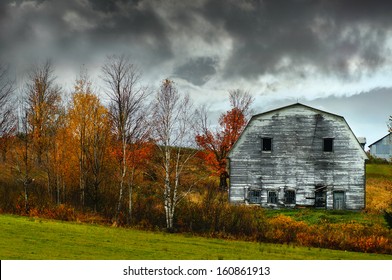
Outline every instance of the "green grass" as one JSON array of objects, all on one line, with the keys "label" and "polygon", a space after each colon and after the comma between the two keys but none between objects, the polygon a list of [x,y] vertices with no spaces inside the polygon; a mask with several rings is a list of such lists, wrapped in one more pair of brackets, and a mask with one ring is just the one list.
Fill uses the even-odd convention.
[{"label": "green grass", "polygon": [[116,260],[139,259],[161,260],[180,259],[215,260],[223,259],[244,260],[259,259],[392,259],[392,255],[370,254],[313,248],[300,247],[288,245],[262,244],[251,242],[231,241],[218,239],[197,237],[186,235],[158,233],[95,225],[71,223],[7,215],[0,215],[0,259],[37,259],[41,260],[56,259],[85,259],[104,260],[111,259]]},{"label": "green grass", "polygon": [[359,211],[353,211],[345,210],[347,211],[337,210],[327,210],[305,209],[282,209],[280,210],[266,210],[267,217],[274,217],[281,214],[292,218],[298,221],[303,221],[310,225],[314,224],[333,223],[349,223],[354,222],[366,225],[379,224],[385,226],[385,222],[381,214],[372,214]]},{"label": "green grass", "polygon": [[392,165],[388,164],[367,164],[366,167],[366,174],[367,178],[381,178],[385,179],[392,180]]}]

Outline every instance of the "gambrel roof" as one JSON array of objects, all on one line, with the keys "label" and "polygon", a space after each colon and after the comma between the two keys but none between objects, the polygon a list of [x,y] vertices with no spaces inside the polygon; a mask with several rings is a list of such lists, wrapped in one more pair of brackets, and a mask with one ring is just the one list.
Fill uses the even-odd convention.
[{"label": "gambrel roof", "polygon": [[251,120],[254,118],[256,118],[263,115],[270,114],[276,111],[280,111],[293,107],[301,106],[308,109],[316,112],[330,115],[344,119],[342,116],[332,113],[311,107],[298,102],[293,104],[277,108],[272,110],[257,114],[252,116]]},{"label": "gambrel roof", "polygon": [[352,136],[353,141],[358,145],[358,149],[362,151],[362,156],[364,159],[368,159],[368,158],[360,143],[358,139],[353,132],[351,128],[346,121],[344,117],[339,115],[318,109],[305,105],[301,103],[295,103],[290,105],[282,107],[268,111],[258,114],[252,116],[244,130],[233,146],[228,155],[228,158],[230,158],[232,153],[236,148],[236,147],[245,133],[250,123],[256,119],[263,117],[267,115],[272,115],[276,113],[288,110],[295,107],[301,107],[307,110],[315,112],[316,114],[327,115],[337,119],[340,119],[345,125],[350,132]]}]

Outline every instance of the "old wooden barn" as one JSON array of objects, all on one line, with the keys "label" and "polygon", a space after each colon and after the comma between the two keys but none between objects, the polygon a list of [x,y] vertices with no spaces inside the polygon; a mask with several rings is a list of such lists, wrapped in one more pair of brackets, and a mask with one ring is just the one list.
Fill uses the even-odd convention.
[{"label": "old wooden barn", "polygon": [[343,117],[307,106],[299,103],[263,113],[253,116],[247,126],[229,154],[229,171],[230,177],[229,200],[233,203],[258,204],[264,207],[278,208],[291,207],[311,207],[329,209],[348,209],[357,210],[365,208],[365,163],[367,156],[356,137]]},{"label": "old wooden barn", "polygon": [[392,158],[392,133],[390,133],[373,143],[369,145],[371,155],[377,158],[381,158],[390,161]]}]

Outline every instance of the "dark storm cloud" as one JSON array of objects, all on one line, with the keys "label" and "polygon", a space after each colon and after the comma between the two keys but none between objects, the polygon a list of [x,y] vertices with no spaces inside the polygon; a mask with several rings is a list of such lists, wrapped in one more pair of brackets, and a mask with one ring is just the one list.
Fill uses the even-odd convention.
[{"label": "dark storm cloud", "polygon": [[[304,66],[310,66],[324,74],[335,75],[343,77],[355,77],[373,70],[383,64],[388,51],[385,44],[388,30],[391,26],[390,12],[392,7],[392,3],[387,1],[361,1],[347,0],[337,1],[275,0],[253,1],[233,1],[231,5],[224,1],[209,1],[204,8],[204,13],[207,18],[217,24],[223,24],[226,30],[234,40],[234,50],[226,66],[226,75],[245,76],[252,77],[267,73],[289,72],[293,71],[301,74]],[[351,69],[350,64],[355,59],[361,63],[361,69]],[[286,63],[282,66],[282,58],[286,58]]]},{"label": "dark storm cloud", "polygon": [[217,60],[213,58],[209,57],[199,57],[190,59],[184,64],[175,69],[174,72],[175,75],[189,81],[195,85],[201,86],[210,80],[212,76],[216,73]]},{"label": "dark storm cloud", "polygon": [[130,5],[135,7],[142,0],[89,0],[87,1],[91,4],[92,8],[103,12],[118,12],[121,8],[121,6],[125,4]]},{"label": "dark storm cloud", "polygon": [[[280,75],[288,74],[306,78],[313,74],[336,76],[342,79],[353,79],[372,73],[380,67],[390,62],[389,57],[390,51],[387,41],[392,25],[392,1],[322,0],[201,0],[186,1],[130,0],[72,0],[68,1],[54,0],[26,1],[0,1],[0,60],[13,60],[27,62],[32,57],[43,56],[58,57],[78,63],[111,53],[129,53],[150,68],[167,61],[173,61],[172,65],[178,65],[175,38],[181,38],[182,55],[189,56],[188,61],[175,69],[164,69],[178,73],[183,73],[182,77],[197,85],[203,85],[207,78],[215,74],[225,79],[236,77],[251,80],[265,74]],[[193,51],[195,38],[221,51],[222,55],[219,59],[219,74],[214,60],[207,59],[217,54],[199,52],[194,56]]]},{"label": "dark storm cloud", "polygon": [[138,5],[138,1],[81,1],[75,0],[69,1],[51,0],[45,1],[10,1],[1,5],[1,13],[5,13],[5,18],[1,21],[0,34],[0,60],[25,60],[27,64],[32,57],[43,57],[47,56],[82,63],[86,60],[118,52],[130,53],[135,56],[143,57],[146,63],[158,63],[172,57],[170,44],[166,37],[165,25],[152,7],[147,3],[143,6]]}]

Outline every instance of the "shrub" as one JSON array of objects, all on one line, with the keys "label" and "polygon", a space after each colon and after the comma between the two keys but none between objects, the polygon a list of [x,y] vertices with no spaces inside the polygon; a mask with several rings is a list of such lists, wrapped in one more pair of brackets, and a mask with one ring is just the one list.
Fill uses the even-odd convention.
[{"label": "shrub", "polygon": [[61,205],[56,206],[51,209],[46,209],[44,216],[45,215],[54,219],[66,221],[74,221],[76,220],[75,209],[64,204],[59,204]]},{"label": "shrub", "polygon": [[176,225],[180,231],[197,233],[205,235],[226,238],[233,238],[249,240],[258,240],[263,235],[266,218],[264,209],[257,207],[250,207],[243,205],[234,205],[227,203],[227,194],[219,192],[217,187],[209,186],[201,201],[185,201],[179,205]]},{"label": "shrub", "polygon": [[386,222],[389,229],[392,229],[392,212],[385,211],[383,215],[384,218]]},{"label": "shrub", "polygon": [[299,237],[297,235],[301,236],[306,233],[308,227],[306,223],[301,221],[296,221],[289,217],[283,215],[279,215],[272,218],[268,221],[268,225],[267,229],[266,236],[267,241],[278,243],[295,243]]}]

